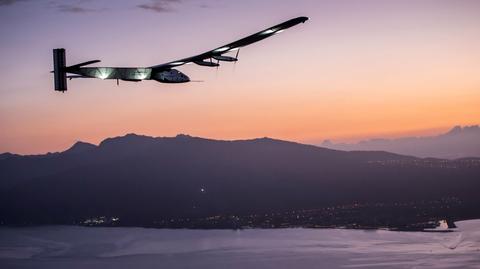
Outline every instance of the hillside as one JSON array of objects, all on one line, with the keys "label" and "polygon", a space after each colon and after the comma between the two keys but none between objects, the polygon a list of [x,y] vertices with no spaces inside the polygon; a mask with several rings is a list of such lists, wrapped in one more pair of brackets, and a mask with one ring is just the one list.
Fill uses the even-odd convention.
[{"label": "hillside", "polygon": [[73,223],[95,216],[117,216],[127,225],[148,225],[160,219],[179,218],[197,218],[220,215],[243,215],[316,208],[349,203],[392,203],[397,202],[435,200],[459,196],[463,204],[478,205],[480,200],[478,196],[480,168],[478,158],[453,161],[430,159],[421,159],[384,152],[346,152],[266,138],[234,141],[219,141],[180,135],[176,137],[156,138],[131,134],[126,136],[106,139],[97,146],[80,142],[65,152],[31,156],[13,155],[0,159],[1,199],[0,214],[2,223],[10,224],[33,223]]}]

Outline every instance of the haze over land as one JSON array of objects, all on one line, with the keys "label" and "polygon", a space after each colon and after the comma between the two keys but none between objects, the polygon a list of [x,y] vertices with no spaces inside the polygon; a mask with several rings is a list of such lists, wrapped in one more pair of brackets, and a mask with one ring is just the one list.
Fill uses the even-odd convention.
[{"label": "haze over land", "polygon": [[434,136],[414,137],[406,137],[394,139],[370,139],[351,144],[343,143],[335,143],[327,140],[320,145],[327,148],[350,151],[360,150],[367,151],[373,151],[377,150],[419,157],[430,157],[452,159],[467,157],[480,157],[480,127],[477,125],[462,127],[456,126],[446,133]]}]

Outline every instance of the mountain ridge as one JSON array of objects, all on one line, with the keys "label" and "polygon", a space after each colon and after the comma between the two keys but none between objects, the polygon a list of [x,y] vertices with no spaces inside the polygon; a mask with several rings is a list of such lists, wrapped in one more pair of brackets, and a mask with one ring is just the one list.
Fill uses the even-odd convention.
[{"label": "mountain ridge", "polygon": [[[0,159],[4,159],[10,157],[41,157],[69,153],[77,153],[94,149],[98,149],[103,147],[107,147],[113,144],[128,142],[131,143],[138,143],[143,144],[147,142],[153,142],[161,140],[193,140],[230,143],[254,143],[258,142],[279,143],[293,144],[320,149],[339,151],[346,151],[344,150],[325,147],[317,145],[279,139],[267,137],[263,137],[247,139],[237,139],[233,140],[215,139],[193,136],[186,134],[180,134],[171,137],[165,136],[152,136],[133,133],[126,133],[128,134],[118,136],[105,138],[97,145],[79,140],[63,151],[53,152],[49,152],[42,154],[20,154],[8,152],[0,153]],[[382,150],[371,150],[371,152],[386,153],[388,154],[403,155]],[[410,158],[414,156],[406,156]]]},{"label": "mountain ridge", "polygon": [[409,155],[423,158],[458,159],[468,157],[480,157],[480,128],[477,124],[470,126],[455,126],[447,132],[435,136],[415,137],[405,137],[394,139],[390,139],[374,138],[360,141],[356,143],[334,143],[329,140],[325,140],[318,146],[334,149],[348,151],[358,150],[362,151],[379,150],[405,155]]},{"label": "mountain ridge", "polygon": [[354,202],[367,203],[441,199],[460,196],[465,204],[478,204],[480,201],[476,192],[479,188],[480,162],[476,160],[451,161],[432,159],[423,159],[380,151],[366,152],[348,152],[268,138],[228,141],[206,139],[184,135],[173,137],[152,137],[129,134],[124,136],[106,139],[97,146],[77,142],[74,155],[70,151],[31,156],[17,156],[0,159],[0,223],[67,224],[97,216],[117,216],[127,225],[149,226],[159,219],[178,218],[199,218],[218,215],[242,215],[323,207]]}]

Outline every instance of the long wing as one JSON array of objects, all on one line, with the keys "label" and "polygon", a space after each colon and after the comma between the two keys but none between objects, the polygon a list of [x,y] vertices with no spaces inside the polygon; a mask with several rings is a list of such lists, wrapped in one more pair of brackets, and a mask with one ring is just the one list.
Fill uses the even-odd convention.
[{"label": "long wing", "polygon": [[308,17],[298,17],[271,27],[259,32],[236,41],[201,54],[194,56],[175,61],[170,62],[163,64],[150,67],[157,71],[167,70],[176,67],[189,63],[195,63],[199,65],[206,66],[216,66],[219,65],[214,63],[210,60],[213,58],[229,61],[236,61],[236,58],[230,57],[220,56],[223,54],[233,51],[237,50],[242,47],[246,46],[264,39],[269,37],[284,30],[294,26],[300,23],[303,23],[308,20]]}]

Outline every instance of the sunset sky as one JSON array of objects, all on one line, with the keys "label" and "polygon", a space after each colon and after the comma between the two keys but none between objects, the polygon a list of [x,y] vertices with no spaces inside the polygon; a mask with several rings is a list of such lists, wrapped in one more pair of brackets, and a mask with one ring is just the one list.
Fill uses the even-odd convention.
[{"label": "sunset sky", "polygon": [[[480,124],[480,1],[444,0],[386,1],[253,0],[235,1],[208,0],[116,1],[0,0],[0,151],[25,154],[64,150],[77,140],[98,143],[105,138],[133,133],[155,136],[174,136],[180,133],[219,139],[245,139],[265,136],[307,143],[317,143],[325,139],[336,141],[352,141],[372,137],[396,137],[406,135],[428,135],[443,132],[455,125]],[[52,76],[52,48],[62,47],[67,50],[67,65],[100,58],[100,66],[150,66],[198,54],[297,16],[309,16],[310,20],[273,37],[242,49],[237,65],[224,63],[219,70],[193,65],[178,68],[192,79],[205,81],[176,85],[147,81],[138,83],[120,82],[119,88],[113,80],[81,79],[68,81],[69,89],[66,93],[54,92]]]}]

